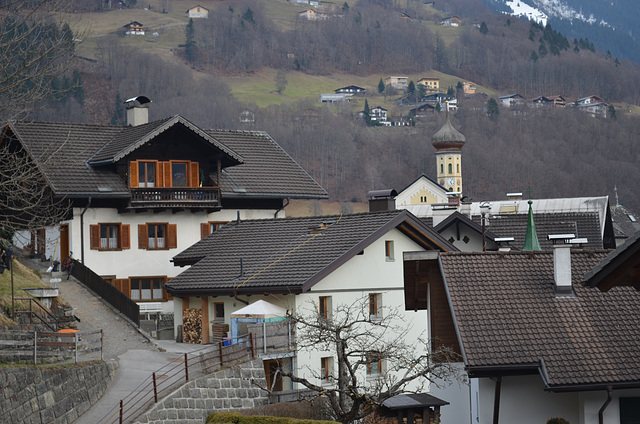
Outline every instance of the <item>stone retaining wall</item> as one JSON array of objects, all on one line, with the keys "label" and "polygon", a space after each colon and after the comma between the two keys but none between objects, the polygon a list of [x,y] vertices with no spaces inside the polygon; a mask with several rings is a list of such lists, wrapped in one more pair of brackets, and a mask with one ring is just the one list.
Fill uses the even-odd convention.
[{"label": "stone retaining wall", "polygon": [[202,424],[211,412],[254,408],[268,403],[267,392],[260,389],[252,383],[252,379],[264,387],[266,383],[264,368],[262,360],[255,360],[234,367],[203,376],[186,384],[163,399],[145,414],[138,418],[135,422],[142,424]]},{"label": "stone retaining wall", "polygon": [[71,366],[46,368],[38,367],[6,367],[0,369],[0,410],[4,421],[12,423],[49,424],[64,424],[71,423],[90,408],[102,395],[115,372],[117,367],[115,363],[109,364],[101,362],[99,363],[87,363]]}]

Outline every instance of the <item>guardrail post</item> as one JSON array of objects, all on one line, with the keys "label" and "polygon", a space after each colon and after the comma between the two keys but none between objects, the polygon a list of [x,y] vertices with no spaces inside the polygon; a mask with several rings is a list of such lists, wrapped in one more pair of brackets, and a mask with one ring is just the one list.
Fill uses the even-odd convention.
[{"label": "guardrail post", "polygon": [[104,360],[103,353],[103,329],[100,329],[100,346],[101,360]]},{"label": "guardrail post", "polygon": [[37,331],[34,331],[34,365],[37,365]]},{"label": "guardrail post", "polygon": [[219,355],[220,365],[222,368],[223,362],[223,341],[220,341],[219,344]]},{"label": "guardrail post", "polygon": [[251,354],[252,359],[256,358],[255,357],[254,340],[254,335],[253,333],[249,333],[250,344]]},{"label": "guardrail post", "polygon": [[186,381],[189,381],[189,377],[188,360],[188,354],[186,353],[184,353],[185,372],[186,377]]},{"label": "guardrail post", "polygon": [[153,383],[154,399],[155,403],[158,403],[157,385],[156,378],[156,374],[154,371],[152,375],[153,379]]},{"label": "guardrail post", "polygon": [[123,401],[121,398],[120,402],[119,419],[119,424],[123,424]]},{"label": "guardrail post", "polygon": [[76,365],[78,362],[78,333],[74,333],[74,345],[75,361]]}]

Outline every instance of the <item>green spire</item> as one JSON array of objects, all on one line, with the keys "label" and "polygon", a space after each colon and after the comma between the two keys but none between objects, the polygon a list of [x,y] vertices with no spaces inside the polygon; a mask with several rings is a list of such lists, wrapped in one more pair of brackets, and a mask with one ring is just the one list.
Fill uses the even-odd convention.
[{"label": "green spire", "polygon": [[528,202],[529,206],[528,217],[528,221],[527,228],[524,245],[522,249],[523,251],[527,251],[542,250],[539,243],[533,217],[532,206],[531,206],[533,202],[530,199]]}]

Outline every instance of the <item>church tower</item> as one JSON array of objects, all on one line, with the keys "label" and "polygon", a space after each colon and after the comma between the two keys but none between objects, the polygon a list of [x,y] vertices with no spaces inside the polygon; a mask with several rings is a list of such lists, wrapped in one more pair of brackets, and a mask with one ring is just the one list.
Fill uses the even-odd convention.
[{"label": "church tower", "polygon": [[447,113],[445,123],[441,129],[432,136],[432,144],[436,149],[437,179],[438,183],[448,191],[462,193],[461,149],[465,142],[465,136],[458,131],[451,124],[448,112]]}]

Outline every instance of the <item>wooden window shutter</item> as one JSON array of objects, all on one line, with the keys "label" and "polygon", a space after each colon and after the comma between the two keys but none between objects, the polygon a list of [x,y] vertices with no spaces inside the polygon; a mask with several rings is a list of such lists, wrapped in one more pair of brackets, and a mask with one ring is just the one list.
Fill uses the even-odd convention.
[{"label": "wooden window shutter", "polygon": [[138,187],[139,185],[139,181],[138,177],[139,173],[138,168],[138,163],[135,161],[131,161],[130,164],[130,187]]},{"label": "wooden window shutter", "polygon": [[[172,300],[173,298],[173,296],[164,289],[164,283],[163,285],[163,298],[168,300]],[[171,278],[167,278],[165,282],[165,283],[171,280]]]},{"label": "wooden window shutter", "polygon": [[193,187],[199,187],[200,183],[199,164],[198,162],[190,162],[189,166],[190,180],[190,186]]},{"label": "wooden window shutter", "polygon": [[177,224],[168,224],[167,227],[167,248],[171,249],[172,248],[177,248]]},{"label": "wooden window shutter", "polygon": [[201,228],[201,238],[204,238],[210,234],[210,229],[211,227],[209,223],[202,223],[200,224]]},{"label": "wooden window shutter", "polygon": [[100,247],[100,232],[99,225],[90,225],[90,249],[98,250]]},{"label": "wooden window shutter", "polygon": [[148,247],[148,228],[146,224],[139,224],[138,227],[138,248],[141,249],[147,249]]},{"label": "wooden window shutter", "polygon": [[121,249],[130,249],[130,225],[128,224],[121,224]]},{"label": "wooden window shutter", "polygon": [[166,186],[164,180],[164,169],[163,162],[156,162],[156,187],[164,187]]},{"label": "wooden window shutter", "polygon": [[130,297],[130,280],[128,279],[116,279],[115,282],[115,287],[119,290],[124,294]]},{"label": "wooden window shutter", "polygon": [[163,186],[166,187],[172,187],[172,182],[171,175],[172,177],[171,168],[171,163],[169,162],[162,162],[163,166],[164,182]]}]

